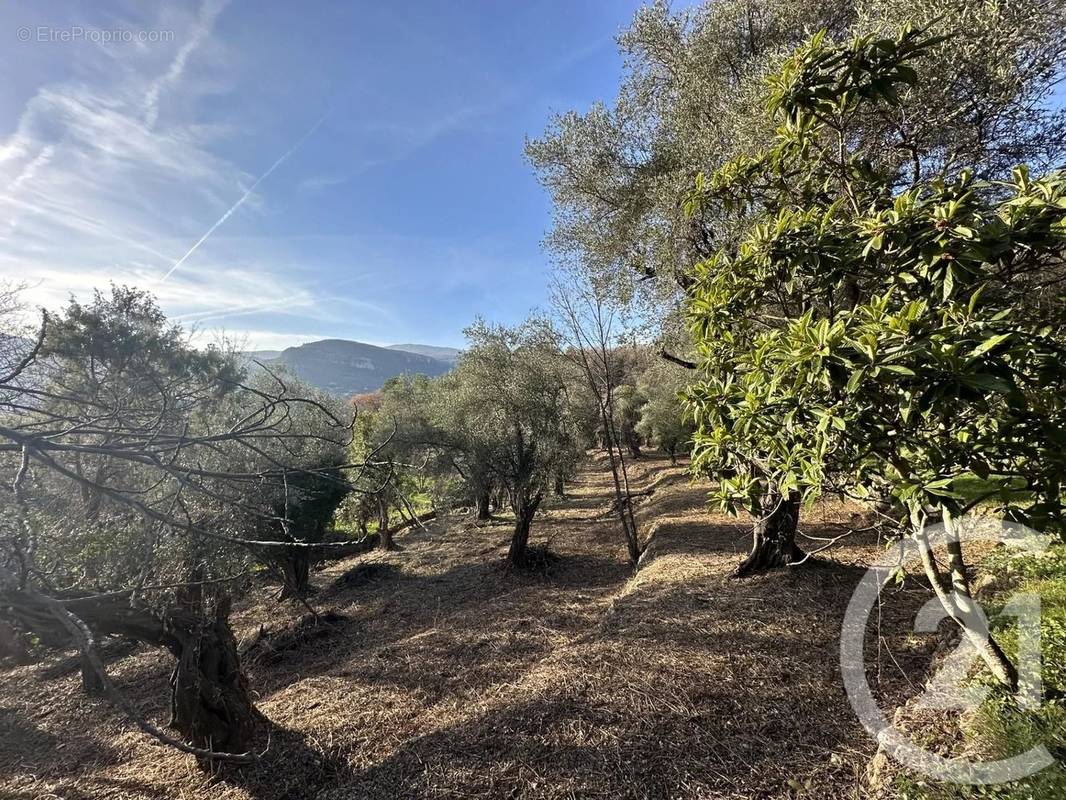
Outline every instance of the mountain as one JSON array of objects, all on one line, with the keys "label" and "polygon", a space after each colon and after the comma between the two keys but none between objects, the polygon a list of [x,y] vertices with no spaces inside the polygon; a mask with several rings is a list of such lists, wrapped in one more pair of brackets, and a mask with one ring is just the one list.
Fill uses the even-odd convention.
[{"label": "mountain", "polygon": [[250,361],[253,360],[263,362],[275,360],[281,356],[282,351],[278,350],[260,350],[258,351],[246,351],[242,354],[244,358]]},{"label": "mountain", "polygon": [[386,349],[397,350],[427,356],[453,365],[461,352],[458,348],[416,344],[395,344],[390,346]]},{"label": "mountain", "polygon": [[[390,378],[403,374],[421,374],[429,376],[439,376],[449,371],[452,362],[399,348],[386,348],[349,340],[327,339],[284,349],[273,358],[264,358],[273,351],[260,351],[245,354],[271,366],[283,366],[302,380],[321,389],[344,396],[377,390]],[[449,350],[452,348],[429,348],[435,350]]]}]

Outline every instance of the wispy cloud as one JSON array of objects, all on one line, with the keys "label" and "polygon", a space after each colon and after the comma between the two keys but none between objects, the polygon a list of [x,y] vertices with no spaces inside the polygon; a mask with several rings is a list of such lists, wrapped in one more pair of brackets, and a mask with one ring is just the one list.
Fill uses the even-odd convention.
[{"label": "wispy cloud", "polygon": [[150,129],[155,126],[159,115],[160,98],[165,89],[176,86],[181,79],[189,57],[212,32],[216,19],[227,4],[229,0],[204,0],[197,22],[190,35],[180,48],[166,71],[150,84],[144,98],[143,106],[144,114],[143,118],[145,127]]},{"label": "wispy cloud", "polygon": [[38,170],[47,164],[51,160],[56,148],[52,145],[46,145],[41,148],[36,157],[31,160],[14,179],[9,187],[10,191],[17,191],[22,185],[31,180]]},{"label": "wispy cloud", "polygon": [[161,278],[159,282],[164,282],[192,255],[198,250],[200,246],[246,202],[260,184],[265,180],[293,154],[320,127],[327,115],[323,114],[299,140],[287,150],[264,172],[248,187],[234,204],[228,208],[218,220],[210,226],[206,232],[179,258]]},{"label": "wispy cloud", "polygon": [[[256,190],[319,128],[320,119],[257,178],[219,154],[226,139],[248,134],[201,110],[198,99],[239,88],[225,85],[229,54],[214,32],[226,0],[207,0],[189,12],[178,3],[166,6],[160,18],[116,25],[175,28],[175,44],[149,47],[67,49],[61,57],[77,59],[77,80],[35,85],[10,134],[0,140],[0,278],[15,277],[28,284],[25,301],[54,308],[73,295],[83,299],[112,282],[150,289],[170,316],[203,329],[246,327],[262,332],[274,324],[284,329],[315,330],[317,325],[340,325],[353,315],[296,266],[287,250],[270,243],[228,241],[217,231],[239,208],[263,208]],[[366,307],[361,316],[381,320],[381,313]],[[204,233],[205,218],[216,220]]]},{"label": "wispy cloud", "polygon": [[346,177],[337,175],[319,175],[303,179],[299,185],[299,191],[313,193],[346,183],[348,179]]},{"label": "wispy cloud", "polygon": [[241,350],[277,351],[330,337],[326,333],[280,333],[268,330],[248,330],[228,331],[224,329],[214,329],[209,331],[193,331],[193,340],[203,345],[213,343],[228,342]]},{"label": "wispy cloud", "polygon": [[[522,132],[514,127],[533,89],[504,56],[500,65],[478,52],[462,53],[438,31],[441,13],[455,19],[450,7],[416,16],[323,3],[294,20],[281,6],[222,0],[181,0],[149,6],[117,0],[103,5],[64,6],[52,14],[60,24],[100,23],[116,29],[175,31],[169,43],[37,48],[9,77],[24,105],[0,117],[0,278],[17,277],[32,285],[26,299],[55,307],[73,293],[82,298],[113,281],[154,291],[168,315],[204,330],[255,331],[257,340],[325,334],[367,340],[419,340],[462,325],[455,320],[477,307],[507,318],[538,290],[536,239],[511,247],[527,202],[510,203]],[[386,43],[399,30],[416,33],[441,52],[397,52]],[[489,202],[500,203],[500,213],[474,213]],[[329,97],[329,124],[315,118]],[[472,165],[483,147],[490,166]],[[515,158],[499,155],[511,142]],[[503,244],[477,239],[498,236]]]}]

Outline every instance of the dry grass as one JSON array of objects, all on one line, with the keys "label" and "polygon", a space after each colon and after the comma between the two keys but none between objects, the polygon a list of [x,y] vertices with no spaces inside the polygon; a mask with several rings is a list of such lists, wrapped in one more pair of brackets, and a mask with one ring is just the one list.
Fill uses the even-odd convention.
[{"label": "dry grass", "polygon": [[[192,759],[158,746],[130,728],[100,701],[81,695],[77,673],[48,664],[7,669],[0,690],[0,796],[24,798],[384,798],[435,797],[638,798],[854,797],[875,746],[862,731],[844,696],[837,660],[840,623],[850,592],[879,547],[872,539],[848,538],[820,564],[739,581],[728,576],[748,545],[743,523],[707,513],[704,492],[664,460],[648,457],[635,464],[635,486],[657,488],[637,509],[643,530],[653,536],[653,550],[639,574],[628,569],[618,524],[603,512],[611,499],[603,464],[594,461],[570,489],[571,498],[553,503],[534,524],[534,541],[550,540],[555,558],[542,574],[512,573],[501,564],[510,530],[506,519],[481,527],[454,517],[401,537],[402,552],[372,554],[332,565],[315,575],[317,608],[332,615],[315,629],[302,607],[277,606],[265,591],[245,602],[234,618],[239,635],[251,641],[265,620],[268,629],[247,660],[251,680],[270,725],[268,750],[258,765],[211,779],[197,770]],[[909,615],[924,596],[897,605],[882,619],[883,659],[870,666],[886,698],[896,703],[910,692],[934,642],[905,636]],[[165,723],[168,658],[143,649],[115,655],[110,667],[120,686],[158,723]],[[852,509],[826,505],[806,520],[807,533],[830,534],[847,525]]]}]

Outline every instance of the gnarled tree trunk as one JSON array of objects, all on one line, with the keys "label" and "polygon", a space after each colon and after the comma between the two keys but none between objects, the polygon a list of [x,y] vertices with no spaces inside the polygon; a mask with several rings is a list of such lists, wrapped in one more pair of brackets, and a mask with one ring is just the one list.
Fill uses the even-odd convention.
[{"label": "gnarled tree trunk", "polygon": [[384,550],[394,550],[395,546],[389,526],[389,504],[387,499],[380,495],[377,498],[378,521],[379,547]]},{"label": "gnarled tree trunk", "polygon": [[276,558],[283,575],[283,585],[281,597],[285,599],[299,597],[304,597],[310,592],[310,570],[312,556],[310,550],[303,548],[292,548]]},{"label": "gnarled tree trunk", "polygon": [[103,694],[104,690],[104,685],[99,674],[96,671],[89,659],[83,655],[80,662],[82,689],[85,694],[89,696],[97,696]]},{"label": "gnarled tree trunk", "polygon": [[12,626],[3,620],[0,620],[0,660],[7,658],[11,658],[18,664],[30,663],[29,655],[19,639],[18,634]]},{"label": "gnarled tree trunk", "polygon": [[230,603],[229,597],[220,597],[201,606],[193,615],[177,625],[171,616],[169,626],[178,644],[176,655],[178,660],[172,679],[172,726],[195,746],[237,753],[247,750],[253,738],[256,725],[261,718],[250,697],[247,679],[241,667],[236,641],[228,622]]},{"label": "gnarled tree trunk", "polygon": [[623,436],[625,444],[632,458],[637,459],[642,457],[639,437],[633,429],[626,427],[623,432]]},{"label": "gnarled tree trunk", "polygon": [[491,490],[489,486],[477,492],[476,499],[476,519],[479,521],[488,521],[491,517]]},{"label": "gnarled tree trunk", "polygon": [[508,553],[508,560],[513,566],[522,567],[527,566],[527,553],[530,530],[535,514],[543,496],[541,492],[537,492],[535,495],[517,494],[512,498],[512,505],[516,518],[515,528],[512,537]]},{"label": "gnarled tree trunk", "polygon": [[761,505],[761,513],[753,528],[753,546],[748,556],[738,567],[734,575],[740,577],[776,568],[786,567],[803,559],[805,555],[795,542],[800,508],[800,496],[798,492],[790,492],[786,498],[772,488],[764,495]]},{"label": "gnarled tree trunk", "polygon": [[[169,650],[178,659],[171,680],[171,726],[192,746],[218,752],[241,753],[250,749],[260,716],[249,694],[247,680],[241,668],[236,642],[228,622],[230,602],[227,596],[215,595],[205,599],[198,585],[182,594],[176,605],[159,614],[124,597],[106,595],[62,600],[62,605],[97,635],[119,635]],[[17,591],[0,594],[0,604],[8,606],[21,625],[49,641],[69,641],[69,636],[39,599],[27,593]]]}]

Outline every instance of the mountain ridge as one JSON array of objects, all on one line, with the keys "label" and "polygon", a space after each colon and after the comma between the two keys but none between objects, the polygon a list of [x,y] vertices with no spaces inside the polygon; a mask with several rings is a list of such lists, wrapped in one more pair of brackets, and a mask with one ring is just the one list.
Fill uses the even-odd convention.
[{"label": "mountain ridge", "polygon": [[[435,377],[450,371],[458,351],[453,348],[408,344],[384,347],[351,340],[331,338],[304,343],[279,351],[263,350],[245,352],[245,358],[256,360],[268,366],[282,366],[302,380],[320,389],[343,396],[376,391],[390,378],[405,374],[412,375],[419,374]],[[440,353],[440,356],[427,355],[428,352]],[[417,352],[410,349],[416,347],[425,352]]]},{"label": "mountain ridge", "polygon": [[457,359],[461,351],[457,348],[451,347],[410,343],[396,344],[387,346],[387,349],[396,350],[413,353],[426,356],[450,363],[454,363]]}]

